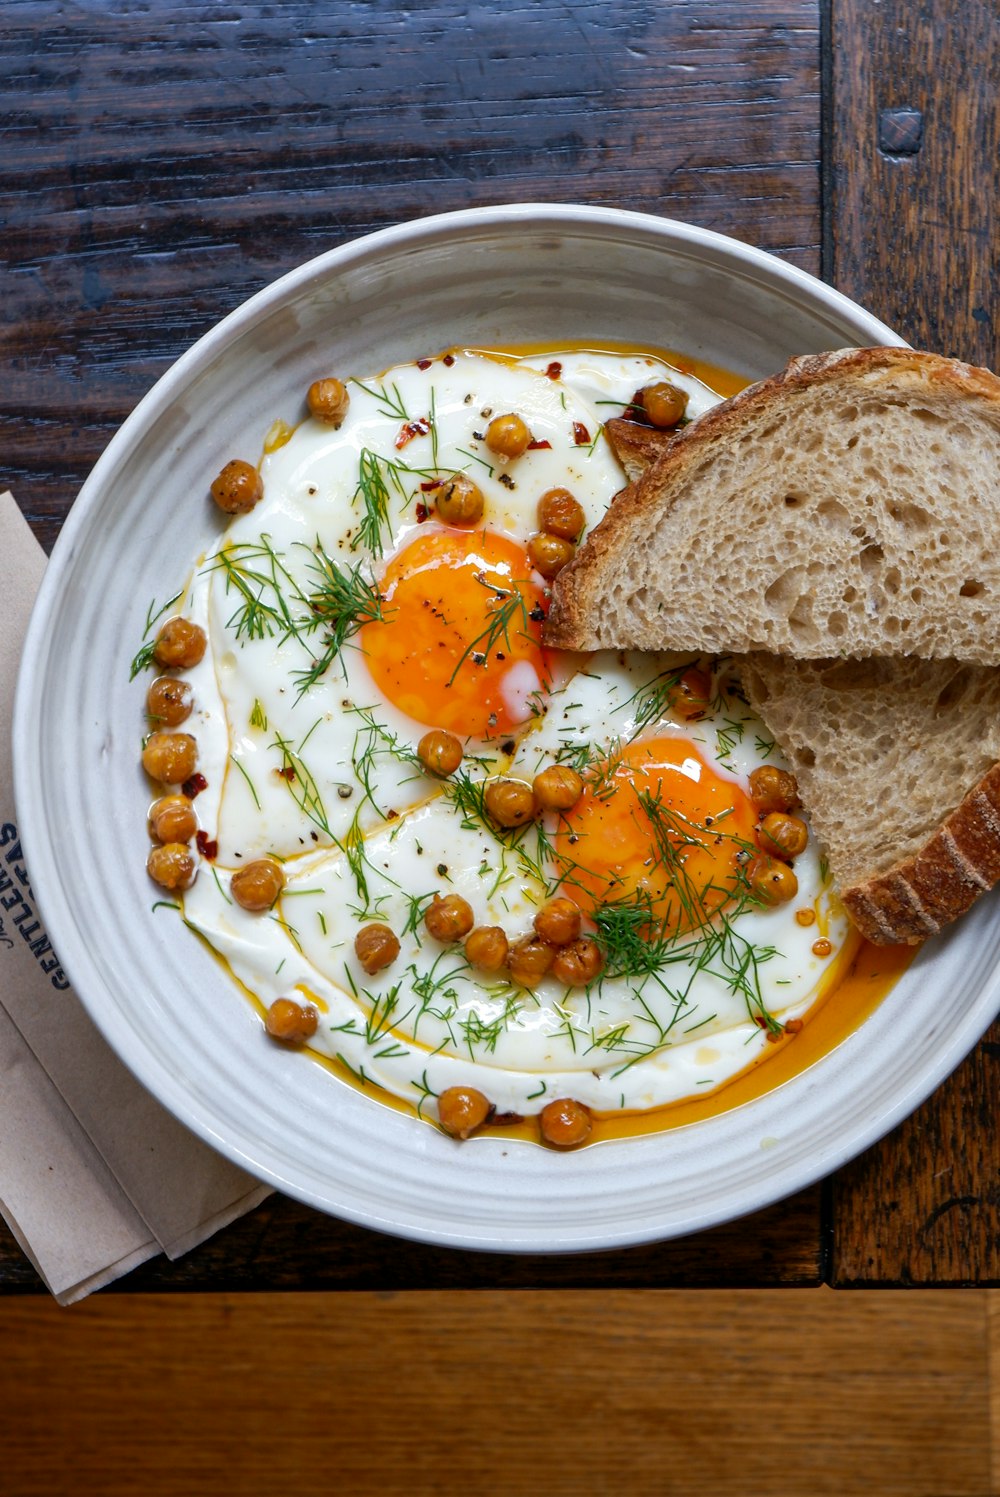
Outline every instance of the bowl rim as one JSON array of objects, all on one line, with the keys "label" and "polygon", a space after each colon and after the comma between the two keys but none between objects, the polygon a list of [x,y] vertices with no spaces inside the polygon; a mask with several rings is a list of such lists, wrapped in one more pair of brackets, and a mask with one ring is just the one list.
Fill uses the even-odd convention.
[{"label": "bowl rim", "polygon": [[105,486],[127,460],[157,412],[261,315],[345,268],[392,251],[413,250],[450,234],[513,232],[529,224],[533,232],[624,230],[693,254],[708,251],[745,272],[757,272],[772,287],[805,297],[811,306],[865,328],[876,341],[899,346],[904,340],[858,304],[801,269],[727,235],[672,219],[610,207],[530,202],[459,210],[390,226],[338,245],[288,271],[243,301],[185,350],[156,381],[117,430],[88,475],[58,537],[35,602],[24,643],[14,703],[12,742],[16,809],[39,907],[78,998],[122,1061],[172,1114],[219,1152],[269,1184],[311,1206],[364,1227],[421,1242],[478,1251],[560,1253],[624,1247],[685,1235],[758,1210],[811,1184],[882,1137],[940,1084],[979,1038],[1000,1003],[1000,971],[987,982],[964,1022],[940,1049],[933,1064],[888,1107],[859,1122],[850,1139],[816,1154],[803,1164],[776,1172],[770,1191],[701,1210],[690,1223],[667,1229],[652,1223],[628,1231],[601,1224],[589,1235],[552,1233],[551,1240],[499,1238],[494,1231],[446,1230],[410,1220],[386,1220],[375,1212],[336,1206],[274,1167],[248,1155],[235,1140],[220,1133],[213,1120],[127,1029],[118,1027],[93,988],[101,982],[88,956],[86,935],[59,896],[41,810],[43,790],[32,742],[46,666],[48,612],[73,562],[76,545]]}]

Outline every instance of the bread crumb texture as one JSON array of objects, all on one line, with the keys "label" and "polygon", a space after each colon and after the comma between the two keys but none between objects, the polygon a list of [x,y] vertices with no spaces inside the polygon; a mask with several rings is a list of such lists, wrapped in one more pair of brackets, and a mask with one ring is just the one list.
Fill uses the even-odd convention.
[{"label": "bread crumb texture", "polygon": [[917,659],[807,662],[755,654],[740,661],[740,675],[750,705],[766,722],[792,763],[814,831],[827,850],[831,873],[852,918],[866,936],[880,944],[925,938],[959,915],[1000,876],[1000,670],[975,665]]},{"label": "bread crumb texture", "polygon": [[802,659],[905,655],[1000,664],[1000,381],[986,371],[908,349],[869,349],[798,358],[779,376],[751,387],[694,422],[625,490],[557,583],[548,631],[550,642],[565,647],[677,648],[720,653],[765,650]]}]

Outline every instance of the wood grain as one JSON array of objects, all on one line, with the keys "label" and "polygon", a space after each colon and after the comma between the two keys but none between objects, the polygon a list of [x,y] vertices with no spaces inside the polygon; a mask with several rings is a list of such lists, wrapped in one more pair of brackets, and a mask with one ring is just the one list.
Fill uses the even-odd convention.
[{"label": "wood grain", "polygon": [[886,1497],[986,1497],[991,1492],[987,1293],[837,1296],[829,1292],[578,1293],[505,1292],[98,1297],[66,1313],[39,1299],[0,1303],[0,1417],[4,1431],[3,1488],[8,1497],[34,1497],[81,1489],[109,1497],[226,1491],[241,1494],[409,1494],[501,1492],[506,1497],[578,1497],[578,1493],[670,1497],[739,1492],[740,1497],[820,1497],[864,1492]]},{"label": "wood grain", "polygon": [[[558,1256],[470,1253],[421,1245],[378,1234],[321,1215],[278,1195],[174,1264],[157,1258],[116,1284],[113,1292],[155,1290],[339,1289],[344,1290],[608,1288],[644,1287],[805,1286],[820,1284],[824,1273],[821,1187],[815,1187],[751,1217],[684,1239],[612,1252]],[[6,1228],[0,1222],[0,1285],[6,1293],[39,1291],[40,1282]]]},{"label": "wood grain", "polygon": [[749,240],[815,271],[819,257],[819,45],[817,0],[679,0],[669,6],[540,0],[497,8],[440,0],[407,9],[390,0],[217,4],[164,0],[154,6],[65,6],[54,0],[6,0],[0,47],[0,108],[5,124],[0,180],[5,308],[0,340],[0,447],[3,475],[48,549],[86,473],[124,417],[174,358],[225,313],[277,275],[353,236],[402,220],[474,205],[523,200],[603,202],[687,219]]},{"label": "wood grain", "polygon": [[[829,197],[826,278],[887,321],[914,345],[994,368],[1000,363],[1000,341],[994,306],[998,237],[997,200],[1000,189],[1000,99],[991,82],[1000,66],[1000,35],[996,7],[987,0],[968,0],[958,8],[946,0],[926,0],[917,7],[898,0],[832,0],[832,80],[828,116]],[[899,128],[899,120],[918,115],[921,128]]]},{"label": "wood grain", "polygon": [[[1000,103],[991,83],[1000,62],[1000,31],[994,6],[974,0],[958,9],[942,0],[911,6],[894,1],[832,0],[832,87],[828,116],[829,207],[825,272],[838,287],[867,306],[914,344],[995,368],[1000,354],[994,304],[999,243],[995,205],[1000,187]],[[832,1282],[842,1285],[865,1283],[997,1284],[1000,1278],[1000,1030],[996,1028],[936,1095],[894,1134],[834,1178]]]}]

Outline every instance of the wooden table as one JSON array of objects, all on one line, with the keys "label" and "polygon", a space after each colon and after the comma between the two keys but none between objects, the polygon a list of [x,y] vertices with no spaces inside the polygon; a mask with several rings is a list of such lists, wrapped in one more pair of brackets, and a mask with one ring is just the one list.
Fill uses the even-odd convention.
[{"label": "wooden table", "polygon": [[[987,0],[924,0],[677,0],[667,3],[526,0],[491,6],[442,0],[400,8],[394,0],[286,0],[280,4],[161,0],[145,6],[6,0],[0,37],[3,144],[0,167],[4,265],[0,469],[44,545],[50,548],[84,477],[124,416],[179,353],[251,292],[315,254],[372,229],[433,212],[515,200],[598,202],[688,220],[751,242],[835,284],[919,345],[996,367],[992,312],[997,236],[1000,22]],[[980,1285],[1000,1283],[1000,1030],[994,1030],[941,1090],[889,1138],[825,1182],[747,1220],[682,1241],[601,1255],[521,1259],[430,1249],[368,1233],[276,1198],[177,1264],[147,1264],[122,1284],[123,1289],[776,1285]],[[39,1285],[9,1234],[0,1230],[0,1286],[10,1293]]]}]

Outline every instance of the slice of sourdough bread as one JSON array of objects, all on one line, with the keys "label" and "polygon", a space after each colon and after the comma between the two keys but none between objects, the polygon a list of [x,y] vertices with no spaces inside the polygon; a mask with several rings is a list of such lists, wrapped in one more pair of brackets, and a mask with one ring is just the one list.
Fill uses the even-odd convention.
[{"label": "slice of sourdough bread", "polygon": [[886,347],[795,358],[784,371],[713,408],[673,438],[617,500],[555,584],[546,642],[564,648],[672,648],[713,653],[745,653],[756,648],[797,658],[910,654],[1000,665],[1000,378],[930,353]]},{"label": "slice of sourdough bread", "polygon": [[853,661],[794,661],[761,653],[740,660],[739,672],[750,705],[761,716],[791,762],[814,831],[825,846],[835,884],[854,923],[875,944],[893,944],[926,938],[963,913],[1000,875],[1000,669],[913,659]]}]

